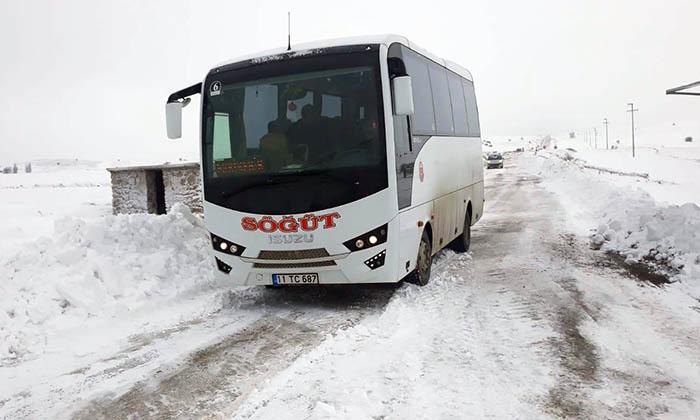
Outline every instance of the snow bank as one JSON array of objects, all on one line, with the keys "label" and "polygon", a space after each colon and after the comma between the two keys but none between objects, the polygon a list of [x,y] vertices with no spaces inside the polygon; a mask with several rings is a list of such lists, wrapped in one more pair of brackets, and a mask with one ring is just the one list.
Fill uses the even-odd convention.
[{"label": "snow bank", "polygon": [[543,152],[536,157],[527,157],[529,165],[543,178],[543,185],[561,196],[571,227],[580,234],[590,235],[592,245],[604,251],[612,251],[624,257],[627,263],[642,263],[669,277],[671,281],[679,282],[686,291],[696,298],[700,298],[700,207],[695,203],[671,204],[660,202],[648,192],[646,186],[659,183],[640,177],[630,177],[625,165],[618,165],[617,169],[601,171],[591,168],[581,159],[571,157],[575,152],[560,149]]},{"label": "snow bank", "polygon": [[122,317],[132,310],[176,297],[184,296],[210,286],[213,281],[207,255],[208,241],[200,219],[190,213],[186,206],[179,205],[168,216],[132,215],[108,216],[100,220],[88,222],[81,219],[68,217],[56,221],[54,235],[29,243],[13,256],[2,260],[0,270],[3,281],[0,285],[0,359],[2,364],[25,358],[31,353],[40,353],[51,336],[93,320]]},{"label": "snow bank", "polygon": [[656,270],[672,276],[682,273],[697,282],[700,277],[700,207],[693,203],[657,208],[652,200],[631,201],[618,212],[610,212],[592,236],[592,243],[604,250],[616,251],[625,257],[628,263],[643,262],[653,266]]}]

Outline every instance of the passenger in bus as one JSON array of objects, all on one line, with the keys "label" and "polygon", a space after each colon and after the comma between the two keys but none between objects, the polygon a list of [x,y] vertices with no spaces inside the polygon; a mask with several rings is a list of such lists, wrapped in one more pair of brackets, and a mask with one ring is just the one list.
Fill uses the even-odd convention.
[{"label": "passenger in bus", "polygon": [[291,163],[291,155],[289,150],[288,141],[283,131],[280,127],[279,121],[270,121],[268,124],[268,133],[261,138],[259,144],[260,152],[266,165],[267,171],[276,171]]},{"label": "passenger in bus", "polygon": [[302,109],[302,118],[293,124],[288,131],[289,143],[296,161],[305,149],[304,157],[306,162],[317,163],[321,163],[322,158],[328,154],[329,139],[328,138],[328,124],[321,116],[317,108],[310,104],[306,104]]}]

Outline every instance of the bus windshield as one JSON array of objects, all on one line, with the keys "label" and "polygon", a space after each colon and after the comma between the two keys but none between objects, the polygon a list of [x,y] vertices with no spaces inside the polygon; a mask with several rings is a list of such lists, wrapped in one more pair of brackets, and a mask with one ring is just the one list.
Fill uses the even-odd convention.
[{"label": "bus windshield", "polygon": [[[274,214],[284,214],[318,210],[355,200],[386,187],[386,152],[379,91],[378,70],[366,60],[349,60],[346,53],[345,60],[335,60],[329,56],[321,66],[314,62],[324,58],[318,57],[284,65],[279,62],[258,65],[256,75],[274,73],[270,76],[249,80],[250,71],[232,71],[210,76],[206,83],[203,125],[203,157],[206,200],[240,211]],[[300,190],[319,187],[327,199]],[[277,194],[277,204],[267,203],[269,194]],[[358,65],[337,67],[343,61]],[[303,194],[297,200],[288,194]],[[275,70],[281,70],[284,74],[274,75]]]}]

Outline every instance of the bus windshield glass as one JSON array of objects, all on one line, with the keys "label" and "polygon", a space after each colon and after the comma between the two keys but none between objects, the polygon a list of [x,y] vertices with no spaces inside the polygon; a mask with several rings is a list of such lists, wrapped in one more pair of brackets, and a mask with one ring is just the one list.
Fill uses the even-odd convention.
[{"label": "bus windshield glass", "polygon": [[[206,84],[203,125],[203,157],[206,200],[235,210],[259,213],[278,214],[313,211],[353,201],[386,187],[386,154],[378,71],[372,60],[356,53],[343,55],[341,60],[332,57],[292,60],[288,63],[276,62],[254,66],[258,71],[234,70],[209,77]],[[267,76],[249,80],[252,75]],[[315,193],[307,191],[314,188],[321,189]],[[273,201],[269,195],[277,195]]]}]

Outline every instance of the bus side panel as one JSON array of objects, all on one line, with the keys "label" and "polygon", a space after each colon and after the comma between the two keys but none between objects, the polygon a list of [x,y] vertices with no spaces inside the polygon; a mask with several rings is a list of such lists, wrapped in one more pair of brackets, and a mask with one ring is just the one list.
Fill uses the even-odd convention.
[{"label": "bus side panel", "polygon": [[474,169],[473,177],[474,181],[472,196],[472,225],[479,221],[483,215],[485,198],[484,193],[484,167],[482,157],[482,141],[480,137],[470,139],[472,142],[470,146],[469,156],[473,160],[471,165]]},{"label": "bus side panel", "polygon": [[472,225],[476,224],[480,220],[483,215],[484,207],[484,185],[483,180],[473,185],[472,190]]},{"label": "bus side panel", "polygon": [[[481,145],[479,138],[455,137],[443,137],[433,136],[425,143],[418,154],[416,161],[418,176],[414,174],[412,190],[412,205],[422,205],[426,203],[433,203],[429,217],[433,233],[433,249],[435,253],[463,232],[467,206],[471,202],[473,215],[482,214],[483,204],[483,195]],[[422,168],[423,176],[419,176]]]}]

